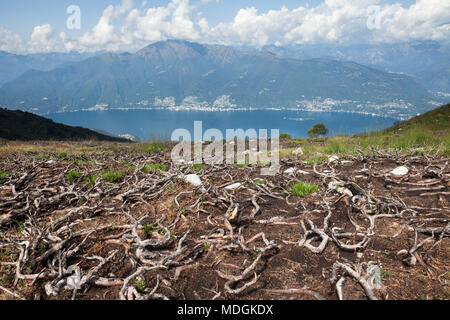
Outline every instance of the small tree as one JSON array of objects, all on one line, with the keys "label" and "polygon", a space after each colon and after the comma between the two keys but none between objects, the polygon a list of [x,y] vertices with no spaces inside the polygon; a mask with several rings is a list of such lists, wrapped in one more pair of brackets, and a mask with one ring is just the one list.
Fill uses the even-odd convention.
[{"label": "small tree", "polygon": [[323,124],[325,123],[317,123],[319,124],[315,124],[311,129],[307,131],[307,133],[311,138],[315,138],[319,136],[324,136],[328,134],[328,128]]}]

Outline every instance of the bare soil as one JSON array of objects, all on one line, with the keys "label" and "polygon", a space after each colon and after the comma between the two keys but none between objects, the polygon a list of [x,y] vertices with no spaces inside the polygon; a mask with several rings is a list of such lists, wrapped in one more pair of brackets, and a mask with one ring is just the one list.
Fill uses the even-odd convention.
[{"label": "bare soil", "polygon": [[[146,156],[137,152],[124,154],[98,153],[89,158],[41,159],[32,154],[11,154],[0,163],[0,170],[8,173],[7,181],[0,186],[0,299],[251,299],[450,299],[450,169],[448,158],[437,156],[408,157],[389,154],[365,155],[327,164],[308,165],[300,159],[282,159],[280,172],[273,176],[261,176],[259,166],[204,166],[197,171],[207,192],[184,182],[182,175],[194,173],[194,168],[187,165],[174,167],[167,152]],[[303,198],[290,194],[291,186],[300,181],[314,182],[320,190]],[[101,171],[108,168],[124,171],[123,181],[112,183],[101,179]],[[146,162],[166,164],[170,170],[146,173],[140,170]],[[327,187],[334,180],[352,192],[353,198]],[[388,173],[399,165],[409,168],[407,176],[395,177]],[[66,174],[73,169],[83,175],[72,183],[67,182]],[[309,174],[284,174],[285,170],[294,167]],[[233,192],[224,188],[238,182],[243,185]],[[94,185],[85,179],[95,173],[100,173]]]}]

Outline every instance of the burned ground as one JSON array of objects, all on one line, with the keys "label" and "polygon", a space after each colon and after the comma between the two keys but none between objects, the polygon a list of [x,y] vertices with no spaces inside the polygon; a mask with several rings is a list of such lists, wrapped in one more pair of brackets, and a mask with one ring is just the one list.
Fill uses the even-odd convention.
[{"label": "burned ground", "polygon": [[[0,186],[0,299],[347,299],[450,299],[450,261],[449,246],[450,224],[450,193],[448,156],[406,156],[378,153],[349,157],[344,161],[308,165],[299,158],[282,159],[279,173],[273,176],[261,176],[259,166],[173,166],[166,151],[149,156],[139,152],[118,153],[96,152],[88,156],[44,158],[28,153],[16,152],[3,157],[0,170],[6,174]],[[291,186],[301,180],[319,185],[319,191],[303,198],[290,194]],[[195,172],[202,180],[205,190],[187,184],[182,177]],[[410,169],[407,175],[396,178],[388,173],[400,165]],[[352,197],[328,187],[335,180],[352,192]],[[168,170],[142,170],[146,163],[166,165]],[[107,170],[124,172],[123,177],[108,179]],[[302,169],[303,173],[285,174],[287,168]],[[227,185],[242,183],[237,190],[226,190]]]}]

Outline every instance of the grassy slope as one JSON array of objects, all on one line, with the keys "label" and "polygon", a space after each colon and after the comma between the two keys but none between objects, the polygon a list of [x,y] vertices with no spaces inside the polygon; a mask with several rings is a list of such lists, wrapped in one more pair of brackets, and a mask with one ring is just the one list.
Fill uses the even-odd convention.
[{"label": "grassy slope", "polygon": [[[342,155],[355,153],[359,149],[367,152],[371,147],[378,148],[385,150],[398,150],[405,153],[411,153],[420,154],[424,153],[439,154],[450,156],[450,104],[446,105],[382,131],[356,135],[352,137],[346,136],[339,136],[331,138],[319,139],[294,139],[290,141],[301,146],[305,154],[305,159],[309,162],[319,162],[325,160],[328,155],[335,154]],[[294,148],[287,148],[281,151],[281,156],[289,156]]]}]

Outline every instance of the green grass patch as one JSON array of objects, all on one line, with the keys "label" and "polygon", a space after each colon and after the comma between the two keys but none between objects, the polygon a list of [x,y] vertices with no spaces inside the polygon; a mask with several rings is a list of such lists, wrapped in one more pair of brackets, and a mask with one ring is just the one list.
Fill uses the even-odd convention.
[{"label": "green grass patch", "polygon": [[197,173],[198,172],[203,168],[207,166],[204,164],[193,164],[192,166],[191,164],[191,169],[192,167],[193,171]]},{"label": "green grass patch", "polygon": [[88,182],[93,186],[95,186],[96,182],[98,178],[98,174],[94,174],[90,175],[86,178],[87,182]]},{"label": "green grass patch", "polygon": [[135,146],[133,146],[133,149],[137,151],[142,151],[147,153],[151,155],[156,153],[164,151],[168,149],[168,145],[166,143],[158,142],[150,142],[152,143],[147,143],[139,144]]},{"label": "green grass patch", "polygon": [[147,163],[142,169],[141,171],[146,174],[151,172],[154,173],[158,171],[162,171],[166,172],[168,169],[167,165],[163,165],[158,163],[155,164],[151,163]]},{"label": "green grass patch", "polygon": [[76,181],[81,178],[81,172],[74,170],[73,170],[66,174],[66,180],[71,184],[75,182]]},{"label": "green grass patch", "polygon": [[0,184],[4,184],[7,180],[7,173],[3,171],[0,171]]},{"label": "green grass patch", "polygon": [[103,180],[112,183],[117,183],[122,181],[124,176],[124,174],[122,171],[118,170],[117,171],[109,169],[104,172],[102,176]]},{"label": "green grass patch", "polygon": [[318,191],[319,190],[319,186],[315,184],[307,182],[299,182],[291,187],[291,192],[293,195],[301,197],[305,197]]}]

